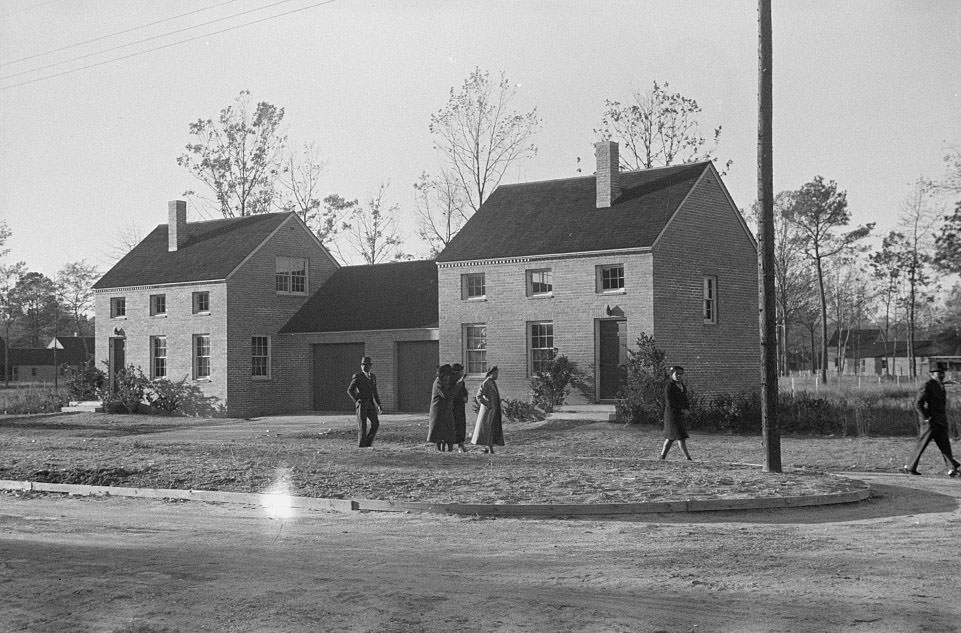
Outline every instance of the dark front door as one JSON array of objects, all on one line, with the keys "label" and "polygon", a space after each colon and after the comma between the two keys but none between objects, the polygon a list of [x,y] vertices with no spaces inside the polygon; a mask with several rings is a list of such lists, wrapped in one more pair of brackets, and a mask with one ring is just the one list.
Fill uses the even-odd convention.
[{"label": "dark front door", "polygon": [[110,390],[113,391],[116,389],[116,376],[117,372],[125,367],[125,338],[109,338],[109,372]]},{"label": "dark front door", "polygon": [[[364,343],[345,343],[343,344],[319,344],[313,346],[313,409],[320,411],[351,411],[354,407],[346,392],[353,373],[360,371],[360,361],[364,355],[365,347]],[[374,359],[373,372],[377,374],[377,359]]]},{"label": "dark front door", "polygon": [[626,320],[598,320],[598,327],[598,399],[603,400],[610,400],[615,399],[624,379],[624,370],[622,366],[626,359]]},{"label": "dark front door", "polygon": [[398,410],[406,412],[427,412],[429,408],[433,382],[439,362],[439,350],[437,341],[411,341],[397,343],[397,368]]}]

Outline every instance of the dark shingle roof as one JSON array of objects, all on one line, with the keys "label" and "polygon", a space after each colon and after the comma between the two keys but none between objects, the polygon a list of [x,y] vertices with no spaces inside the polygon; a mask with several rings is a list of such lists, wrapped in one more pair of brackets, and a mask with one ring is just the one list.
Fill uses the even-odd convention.
[{"label": "dark shingle roof", "polygon": [[710,161],[684,165],[620,173],[621,194],[610,208],[596,209],[596,177],[592,176],[500,186],[496,189],[438,257],[439,262],[583,252],[651,246],[700,176],[710,167]]},{"label": "dark shingle roof", "polygon": [[279,332],[284,333],[328,332],[409,328],[438,328],[438,302],[437,271],[435,261],[410,261],[370,265],[342,267],[314,294]]},{"label": "dark shingle roof", "polygon": [[168,228],[166,224],[157,226],[150,234],[106,273],[93,287],[97,289],[224,279],[273,231],[292,215],[288,213],[269,213],[242,217],[186,223],[186,242],[176,251],[168,252]]},{"label": "dark shingle roof", "polygon": [[62,362],[72,364],[78,364],[84,362],[95,353],[95,336],[60,336],[56,338],[60,342],[61,346],[57,353],[58,363]]}]

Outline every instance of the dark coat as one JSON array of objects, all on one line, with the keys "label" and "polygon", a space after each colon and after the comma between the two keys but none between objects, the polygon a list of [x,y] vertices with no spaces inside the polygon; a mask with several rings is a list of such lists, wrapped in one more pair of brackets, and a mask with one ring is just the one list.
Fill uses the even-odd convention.
[{"label": "dark coat", "polygon": [[455,443],[462,444],[466,438],[466,404],[469,399],[469,394],[462,378],[455,383],[453,391],[453,412]]},{"label": "dark coat", "polygon": [[433,384],[429,416],[429,426],[427,442],[432,443],[454,443],[453,391],[447,391],[442,387],[440,378],[436,378]]},{"label": "dark coat", "polygon": [[920,389],[916,398],[915,407],[921,419],[922,424],[929,421],[930,425],[947,426],[946,403],[946,391],[942,383],[934,378],[930,378]]},{"label": "dark coat", "polygon": [[673,380],[669,380],[665,388],[664,433],[666,439],[676,440],[687,439],[688,435],[684,421],[684,411],[690,408],[686,390],[683,384]]},{"label": "dark coat", "polygon": [[347,390],[348,395],[355,404],[367,402],[372,402],[380,406],[380,400],[377,388],[376,376],[371,371],[369,380],[363,372],[358,372],[353,374]]}]

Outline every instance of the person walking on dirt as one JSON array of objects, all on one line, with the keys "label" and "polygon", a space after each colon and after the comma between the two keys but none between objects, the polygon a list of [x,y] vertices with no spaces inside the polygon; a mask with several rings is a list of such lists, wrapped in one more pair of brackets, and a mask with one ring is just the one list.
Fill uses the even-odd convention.
[{"label": "person walking on dirt", "polygon": [[929,367],[930,379],[920,388],[914,405],[920,417],[921,433],[911,462],[902,468],[903,472],[914,475],[921,475],[917,468],[922,454],[932,440],[936,443],[948,468],[947,474],[952,477],[958,477],[960,464],[952,455],[946,411],[946,391],[943,383],[945,376],[945,367],[943,363],[931,362]]},{"label": "person walking on dirt", "polygon": [[453,373],[452,377],[453,383],[453,411],[455,444],[457,444],[459,453],[463,453],[467,452],[464,444],[466,440],[466,404],[470,398],[464,380],[464,371],[463,366],[459,363],[454,363],[452,366]]},{"label": "person walking on dirt", "polygon": [[680,366],[674,366],[670,368],[670,379],[665,388],[664,431],[665,439],[660,456],[661,461],[665,459],[674,441],[678,441],[682,451],[688,461],[692,461],[691,457],[686,446],[686,440],[689,436],[684,421],[684,415],[690,408],[686,387],[683,382],[684,369]]},{"label": "person walking on dirt", "polygon": [[[359,437],[359,447],[371,447],[379,426],[379,414],[382,413],[380,398],[377,390],[376,377],[371,370],[373,360],[368,356],[363,356],[361,363],[361,371],[353,374],[347,390],[348,395],[354,403],[357,417]],[[367,426],[368,419],[370,423],[369,432]]]}]

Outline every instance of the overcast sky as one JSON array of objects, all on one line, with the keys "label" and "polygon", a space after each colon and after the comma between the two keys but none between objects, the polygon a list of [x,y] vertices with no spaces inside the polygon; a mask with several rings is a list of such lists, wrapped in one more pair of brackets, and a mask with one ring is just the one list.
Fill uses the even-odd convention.
[{"label": "overcast sky", "polygon": [[[522,111],[536,106],[544,125],[534,139],[539,155],[510,169],[505,183],[573,177],[580,156],[586,173],[594,171],[592,145],[606,98],[625,100],[657,79],[699,102],[705,131],[723,125],[718,157],[735,161],[725,181],[738,207],[749,208],[756,196],[757,11],[754,1],[526,0],[330,0],[0,0],[0,214],[13,231],[7,262],[19,260],[50,276],[66,263],[83,260],[107,270],[121,233],[145,233],[166,221],[167,203],[199,185],[175,160],[191,139],[186,126],[198,118],[213,117],[242,90],[283,108],[291,145],[314,143],[325,164],[323,191],[364,200],[389,181],[388,198],[405,213],[406,250],[422,256],[427,251],[413,239],[413,184],[421,171],[436,171],[441,162],[428,131],[429,115],[444,106],[451,86],[459,86],[475,66],[504,73],[521,87],[514,105]],[[818,175],[839,182],[857,223],[876,221],[883,230],[892,228],[901,203],[918,176],[940,177],[946,145],[961,143],[961,1],[838,1],[774,2],[774,180],[776,190],[794,189]],[[206,219],[191,209],[188,220]]]}]

